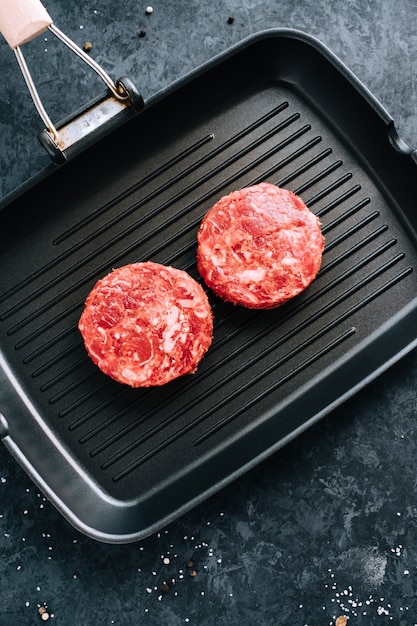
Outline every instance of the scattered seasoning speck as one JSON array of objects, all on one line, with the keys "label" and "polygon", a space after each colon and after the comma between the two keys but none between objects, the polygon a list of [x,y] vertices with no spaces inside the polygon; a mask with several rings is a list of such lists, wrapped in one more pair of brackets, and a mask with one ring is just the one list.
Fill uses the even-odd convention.
[{"label": "scattered seasoning speck", "polygon": [[348,621],[346,616],[340,616],[336,619],[335,626],[346,626]]},{"label": "scattered seasoning speck", "polygon": [[143,38],[144,37],[145,37],[147,33],[145,28],[141,28],[139,31],[139,36]]},{"label": "scattered seasoning speck", "polygon": [[191,560],[190,559],[187,563],[187,567],[189,567],[189,568],[193,566],[193,561]]},{"label": "scattered seasoning speck", "polygon": [[85,52],[90,52],[92,50],[93,46],[91,42],[87,41],[85,43],[83,48]]},{"label": "scattered seasoning speck", "polygon": [[168,583],[164,582],[162,585],[161,590],[165,593],[167,593],[169,591],[169,587]]},{"label": "scattered seasoning speck", "polygon": [[235,18],[233,16],[229,16],[227,20],[228,25],[229,24],[232,24],[233,23]]},{"label": "scattered seasoning speck", "polygon": [[170,559],[167,557],[166,556],[163,560],[164,565],[168,565],[170,563]]},{"label": "scattered seasoning speck", "polygon": [[191,577],[195,577],[197,576],[197,572],[194,568],[193,570],[191,570],[190,575]]},{"label": "scattered seasoning speck", "polygon": [[38,608],[38,612],[42,620],[45,621],[49,620],[50,616],[51,616],[48,612],[46,607],[45,606],[41,606]]},{"label": "scattered seasoning speck", "polygon": [[153,7],[151,6],[147,6],[145,11],[147,15],[149,15],[153,13]]}]

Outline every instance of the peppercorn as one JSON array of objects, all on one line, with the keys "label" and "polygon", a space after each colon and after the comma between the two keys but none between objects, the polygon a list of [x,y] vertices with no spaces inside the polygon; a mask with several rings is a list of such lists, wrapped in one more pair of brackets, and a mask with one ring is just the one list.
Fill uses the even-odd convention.
[{"label": "peppercorn", "polygon": [[228,25],[229,24],[232,24],[234,22],[234,18],[233,16],[229,16],[227,20]]},{"label": "peppercorn", "polygon": [[139,36],[141,37],[145,37],[147,33],[145,28],[141,28],[139,31]]},{"label": "peppercorn", "polygon": [[85,43],[83,48],[85,52],[89,52],[91,51],[93,46],[91,42],[87,41]]}]

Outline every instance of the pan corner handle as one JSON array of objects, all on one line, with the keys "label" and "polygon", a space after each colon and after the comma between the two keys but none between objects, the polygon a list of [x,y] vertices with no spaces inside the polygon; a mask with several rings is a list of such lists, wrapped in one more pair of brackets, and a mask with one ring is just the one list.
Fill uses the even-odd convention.
[{"label": "pan corner handle", "polygon": [[116,81],[116,87],[122,92],[127,94],[129,101],[130,105],[135,112],[139,112],[143,110],[145,106],[145,101],[133,82],[127,77],[123,76]]},{"label": "pan corner handle", "polygon": [[390,142],[393,147],[398,153],[403,155],[408,156],[416,151],[410,147],[400,136],[396,128],[394,121],[390,120],[388,124],[388,137]]},{"label": "pan corner handle", "polygon": [[67,159],[64,153],[59,147],[53,139],[48,131],[45,129],[38,134],[38,139],[41,144],[48,154],[52,162],[56,165],[61,165],[66,162]]},{"label": "pan corner handle", "polygon": [[2,439],[8,435],[9,433],[9,426],[7,420],[1,411],[0,412],[0,439]]}]

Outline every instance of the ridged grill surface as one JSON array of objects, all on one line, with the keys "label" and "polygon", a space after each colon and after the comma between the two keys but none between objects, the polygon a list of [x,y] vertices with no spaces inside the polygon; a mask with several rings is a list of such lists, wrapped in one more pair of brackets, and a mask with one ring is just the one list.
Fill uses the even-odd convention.
[{"label": "ridged grill surface", "polygon": [[[63,214],[51,218],[51,227],[40,228],[4,255],[2,268],[10,277],[0,296],[0,324],[11,359],[49,427],[62,439],[76,460],[117,496],[118,488],[134,496],[139,477],[151,488],[172,472],[181,472],[220,445],[269,416],[372,332],[406,303],[410,289],[416,288],[412,268],[416,256],[386,201],[347,148],[294,92],[275,84],[181,133],[178,142],[147,155],[139,154],[120,184],[105,179],[92,192],[74,191]],[[153,260],[185,269],[198,279],[195,261],[196,233],[202,216],[217,199],[229,191],[265,180],[294,190],[320,218],[326,242],[322,269],[312,286],[303,294],[276,311],[250,311],[221,302],[210,294],[215,317],[214,343],[196,373],[159,389],[133,390],[121,386],[103,376],[88,359],[76,326],[85,299],[93,284],[113,267],[141,260]]]}]

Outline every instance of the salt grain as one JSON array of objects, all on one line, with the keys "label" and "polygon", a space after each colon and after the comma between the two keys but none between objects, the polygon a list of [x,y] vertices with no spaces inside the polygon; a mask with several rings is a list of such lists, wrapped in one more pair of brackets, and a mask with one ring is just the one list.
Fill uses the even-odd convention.
[{"label": "salt grain", "polygon": [[149,15],[153,13],[153,8],[151,6],[147,6],[145,11],[147,15]]},{"label": "salt grain", "polygon": [[382,606],[378,606],[377,611],[378,615],[389,615],[389,611],[383,607]]}]

